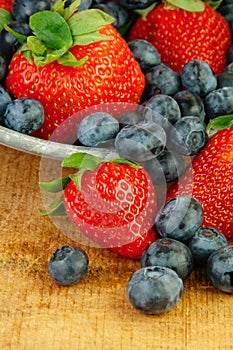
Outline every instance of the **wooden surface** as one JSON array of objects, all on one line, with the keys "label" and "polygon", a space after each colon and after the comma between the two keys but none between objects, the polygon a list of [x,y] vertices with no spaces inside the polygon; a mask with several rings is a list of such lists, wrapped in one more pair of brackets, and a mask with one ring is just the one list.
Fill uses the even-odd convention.
[{"label": "wooden surface", "polygon": [[204,271],[195,271],[185,283],[184,295],[178,306],[170,312],[157,316],[144,315],[135,310],[128,302],[125,291],[127,282],[132,272],[139,268],[139,262],[126,259],[102,249],[90,247],[84,247],[89,256],[90,268],[87,277],[78,284],[71,287],[59,287],[51,280],[47,272],[48,260],[53,251],[61,245],[74,243],[62,233],[49,218],[42,217],[38,211],[43,205],[38,183],[41,158],[0,146],[1,173],[0,180],[1,197],[0,204],[0,233],[1,237],[0,254],[0,349],[25,350],[55,349],[84,350],[141,350],[145,349],[168,350],[202,350],[233,349],[233,296],[219,292],[210,285]]}]

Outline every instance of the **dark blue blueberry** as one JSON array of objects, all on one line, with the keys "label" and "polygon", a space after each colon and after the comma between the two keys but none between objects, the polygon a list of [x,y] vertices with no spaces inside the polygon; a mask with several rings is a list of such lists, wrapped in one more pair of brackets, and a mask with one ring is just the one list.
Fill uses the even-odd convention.
[{"label": "dark blue blueberry", "polygon": [[110,140],[114,139],[119,130],[119,124],[118,120],[108,113],[104,112],[96,112],[87,116],[82,120],[78,126],[78,130],[77,135],[78,139],[83,145],[92,147],[96,146],[100,143]]},{"label": "dark blue blueberry", "polygon": [[205,126],[198,117],[191,116],[182,118],[176,122],[170,130],[168,140],[169,138],[169,147],[173,148],[175,151],[184,155],[194,155],[199,153],[201,149],[205,147],[207,140],[207,135]]},{"label": "dark blue blueberry", "polygon": [[204,105],[200,96],[187,90],[182,90],[175,94],[173,97],[175,99],[179,106],[181,113],[181,117],[188,116],[195,116],[199,118],[203,123],[205,119],[205,110]]},{"label": "dark blue blueberry", "polygon": [[131,10],[136,9],[144,9],[148,7],[154,3],[154,0],[120,0],[119,3],[123,6]]},{"label": "dark blue blueberry", "polygon": [[160,266],[151,266],[142,268],[133,273],[133,274],[128,282],[126,291],[129,301],[133,306],[135,308],[143,313],[150,314],[160,314],[168,311],[177,306],[180,301],[183,294],[183,282],[176,272],[169,268]]},{"label": "dark blue blueberry", "polygon": [[149,71],[145,75],[146,81],[146,85],[143,94],[142,98],[142,102],[147,100],[157,94],[174,95],[181,90],[181,85],[180,76],[165,64],[162,63],[155,66]]},{"label": "dark blue blueberry", "polygon": [[114,22],[112,24],[116,29],[120,29],[122,27],[127,25],[129,21],[129,14],[127,10],[118,3],[112,1],[108,1],[110,2],[94,4],[92,7],[92,8],[99,9],[106,13],[114,18]]},{"label": "dark blue blueberry", "polygon": [[211,92],[205,97],[204,102],[206,114],[209,119],[212,119],[219,116],[224,115],[232,114],[233,112],[233,87],[224,87]]},{"label": "dark blue blueberry", "polygon": [[142,114],[139,109],[138,111],[127,111],[123,113],[119,116],[117,118],[118,121],[120,126],[120,129],[126,126],[131,126],[139,123],[144,120],[143,112]]},{"label": "dark blue blueberry", "polygon": [[229,24],[233,19],[233,3],[228,3],[230,4],[226,4],[218,7],[217,11],[225,18],[225,19]]},{"label": "dark blue blueberry", "polygon": [[233,62],[229,63],[224,69],[223,72],[233,73]]},{"label": "dark blue blueberry", "polygon": [[155,221],[155,228],[158,234],[162,237],[175,239],[184,242],[188,241],[195,233],[200,227],[202,223],[203,219],[203,209],[201,203],[196,199],[190,196],[186,195],[180,195],[182,196],[175,197],[171,199],[162,206],[156,216]]},{"label": "dark blue blueberry", "polygon": [[233,246],[226,246],[219,249],[212,253],[208,259],[207,264],[207,273],[213,285],[218,289],[224,292],[229,293],[233,293]]},{"label": "dark blue blueberry", "polygon": [[1,82],[6,78],[8,71],[8,67],[5,59],[1,56],[0,57],[0,82]]},{"label": "dark blue blueberry", "polygon": [[[21,45],[21,43],[10,33],[5,29],[3,29],[0,34],[0,53],[1,55],[5,60],[8,66],[14,54],[18,49]],[[27,36],[32,34],[31,30],[28,24],[26,23],[20,23],[16,21],[9,23],[8,26],[15,31],[21,34],[23,34]]]},{"label": "dark blue blueberry", "polygon": [[4,87],[0,85],[0,124],[3,124],[4,122],[4,114],[6,110],[7,106],[10,102],[12,102],[11,96],[9,94],[5,89]]},{"label": "dark blue blueberry", "polygon": [[[228,51],[227,54],[227,62],[228,64],[233,63],[233,44]],[[232,30],[232,40],[233,38],[233,21],[231,22]]]},{"label": "dark blue blueberry", "polygon": [[51,6],[50,1],[51,0],[33,0],[35,1],[29,0],[14,0],[12,7],[12,15],[16,21],[23,23],[28,23],[31,15],[37,12],[45,10],[49,10]]},{"label": "dark blue blueberry", "polygon": [[229,87],[233,87],[233,73],[227,72],[223,72],[219,74],[217,78],[218,80],[218,88]]},{"label": "dark blue blueberry", "polygon": [[160,95],[156,95],[152,97],[142,105],[145,107],[144,113],[146,121],[147,120],[151,120],[160,124],[158,116],[158,114],[164,118],[170,123],[162,123],[166,129],[168,128],[169,124],[173,124],[178,121],[181,117],[181,112],[178,104],[174,98],[170,96],[162,94]]},{"label": "dark blue blueberry", "polygon": [[[81,0],[80,3],[80,5],[78,7],[78,11],[82,11],[90,8],[92,4],[92,0]],[[68,1],[67,0],[66,5],[70,6],[69,5]],[[73,2],[75,0],[71,1]]]},{"label": "dark blue blueberry", "polygon": [[135,39],[137,40],[132,40],[127,43],[134,56],[134,57],[139,64],[143,73],[145,73],[153,67],[161,63],[161,60],[160,55],[156,48],[149,42],[147,40],[139,39]]},{"label": "dark blue blueberry", "polygon": [[181,73],[181,77],[182,85],[188,90],[201,96],[205,96],[210,92],[216,89],[217,85],[217,78],[214,72],[209,65],[205,62],[201,60],[192,60],[187,63],[183,66]]},{"label": "dark blue blueberry", "polygon": [[195,265],[198,266],[206,266],[207,261],[209,256],[216,250],[222,247],[223,246],[227,246],[228,243],[226,237],[219,231],[211,227],[200,227],[191,239],[189,243],[189,247],[192,253],[194,260]]},{"label": "dark blue blueberry", "polygon": [[4,125],[8,128],[25,134],[29,134],[35,131],[41,127],[44,121],[44,110],[42,104],[38,101],[34,99],[30,98],[22,98],[20,99],[16,99],[9,103],[4,114]]},{"label": "dark blue blueberry", "polygon": [[150,244],[150,246],[143,253],[141,260],[141,267],[153,266],[157,265],[158,266],[162,266],[170,268],[175,271],[182,280],[187,279],[193,270],[193,259],[192,254],[189,248],[183,243],[179,241],[169,238],[161,238]]},{"label": "dark blue blueberry", "polygon": [[88,271],[89,263],[88,257],[84,250],[78,247],[72,246],[62,246],[55,251],[52,255],[50,259],[48,267],[48,271],[51,277],[56,283],[61,285],[66,286],[72,285],[78,282],[85,277]]},{"label": "dark blue blueberry", "polygon": [[120,156],[129,160],[137,162],[142,162],[153,158],[158,155],[164,150],[166,142],[166,134],[162,127],[155,123],[149,122],[142,122],[128,127],[124,127],[117,135],[115,141],[115,147]]},{"label": "dark blue blueberry", "polygon": [[163,185],[178,179],[184,171],[185,167],[184,159],[177,153],[173,152],[168,149],[166,149],[156,157],[147,161],[142,165],[149,174],[152,179],[154,185]]}]

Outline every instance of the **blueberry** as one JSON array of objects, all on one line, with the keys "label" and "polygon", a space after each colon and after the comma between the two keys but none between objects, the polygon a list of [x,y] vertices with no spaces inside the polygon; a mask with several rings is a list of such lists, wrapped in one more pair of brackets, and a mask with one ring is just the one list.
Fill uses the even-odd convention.
[{"label": "blueberry", "polygon": [[143,115],[140,111],[141,110],[136,110],[138,111],[128,111],[124,112],[117,117],[118,123],[119,121],[120,129],[121,129],[126,126],[131,126],[141,122],[144,120],[144,116]]},{"label": "blueberry", "polygon": [[131,10],[134,9],[144,9],[148,7],[155,2],[153,1],[155,0],[121,0],[119,1],[121,5]]},{"label": "blueberry", "polygon": [[213,285],[218,289],[224,292],[229,293],[233,293],[233,246],[225,246],[227,247],[222,247],[212,253],[208,259],[207,264],[207,273]]},{"label": "blueberry", "polygon": [[183,294],[183,282],[176,272],[169,268],[160,266],[151,266],[142,268],[133,273],[127,285],[127,289],[126,290],[129,301],[133,306],[135,308],[145,314],[160,314],[168,311],[177,306],[180,301]]},{"label": "blueberry", "polygon": [[186,116],[177,121],[170,130],[168,140],[169,138],[169,143],[170,147],[174,148],[175,151],[184,155],[194,155],[199,153],[201,149],[205,147],[207,140],[207,135],[205,126],[198,117],[190,116]]},{"label": "blueberry", "polygon": [[233,4],[231,3],[232,4],[227,4],[223,6],[220,6],[217,10],[225,19],[228,23],[232,21],[233,19]]},{"label": "blueberry", "polygon": [[[82,11],[90,8],[92,4],[92,0],[81,0],[80,3],[80,5],[78,7],[78,11]],[[69,5],[69,1],[67,1],[66,4],[66,6]],[[73,2],[75,0],[71,1]]]},{"label": "blueberry", "polygon": [[183,158],[177,153],[173,152],[168,149],[166,149],[156,157],[147,161],[142,165],[149,174],[152,180],[154,185],[164,185],[164,183],[168,183],[178,179],[183,173],[185,168],[185,164]]},{"label": "blueberry", "polygon": [[56,283],[61,285],[66,286],[72,285],[78,282],[85,277],[88,271],[89,263],[88,257],[86,253],[81,248],[73,246],[62,246],[55,251],[52,255],[50,259],[48,267],[48,271],[51,277]]},{"label": "blueberry", "polygon": [[192,60],[187,63],[183,66],[181,73],[181,81],[183,86],[188,90],[201,96],[205,96],[210,92],[216,89],[217,85],[217,78],[215,74],[209,65],[205,62],[201,60]]},{"label": "blueberry", "polygon": [[167,124],[173,124],[181,118],[181,112],[178,104],[174,98],[170,96],[163,94],[159,95],[156,95],[152,97],[142,105],[146,108],[145,109],[144,114],[146,119],[149,120],[153,120],[153,115],[155,115],[155,121],[157,121],[156,117],[158,113],[163,117],[170,123]]},{"label": "blueberry", "polygon": [[153,158],[158,155],[164,150],[166,142],[166,134],[162,127],[155,123],[149,122],[142,122],[128,127],[124,127],[117,135],[115,141],[115,147],[120,156],[129,160],[137,162],[142,162]]},{"label": "blueberry", "polygon": [[155,228],[157,232],[161,237],[170,238],[176,239],[180,241],[185,242],[189,240],[201,226],[203,219],[203,209],[201,204],[198,200],[193,197],[186,195],[180,195],[182,196],[175,197],[166,202],[160,209],[157,214],[155,220]]},{"label": "blueberry", "polygon": [[[227,62],[228,64],[233,63],[233,44],[228,51],[227,54]],[[233,38],[233,21],[231,22],[232,34],[232,40]]]},{"label": "blueberry", "polygon": [[8,71],[8,67],[5,59],[1,56],[0,57],[0,82],[1,82],[6,78]]},{"label": "blueberry", "polygon": [[146,85],[143,94],[142,98],[142,102],[145,101],[158,94],[173,95],[177,93],[177,92],[181,90],[181,85],[180,76],[174,71],[166,65],[162,63],[160,63],[149,70],[145,75],[146,81]]},{"label": "blueberry", "polygon": [[[0,53],[1,55],[5,60],[8,66],[14,54],[18,49],[21,45],[21,43],[10,33],[5,29],[2,29],[1,33],[0,34]],[[31,30],[28,24],[26,23],[20,23],[16,21],[14,21],[10,23],[9,22],[8,26],[15,31],[21,34],[23,34],[27,36],[32,34]]]},{"label": "blueberry", "polygon": [[41,127],[44,121],[44,110],[42,104],[38,101],[34,99],[30,98],[22,98],[20,99],[16,99],[9,103],[8,104],[4,114],[4,123],[6,127],[25,134],[29,134],[35,131]]},{"label": "blueberry", "polygon": [[143,73],[145,73],[153,67],[161,63],[161,60],[160,55],[156,48],[149,42],[147,40],[139,39],[135,39],[137,40],[132,40],[127,43],[134,56],[134,57],[139,64]]},{"label": "blueberry", "polygon": [[233,87],[223,87],[211,92],[205,97],[204,102],[207,118],[212,119],[219,116],[224,115],[232,114],[233,112]]},{"label": "blueberry", "polygon": [[208,258],[211,254],[211,253],[220,248],[223,246],[227,246],[228,243],[226,237],[219,231],[211,227],[200,227],[195,233],[194,235],[191,239],[189,243],[189,247],[192,253],[194,260],[195,265],[198,266],[205,266],[207,262]]},{"label": "blueberry", "polygon": [[88,146],[97,146],[98,144],[108,140],[114,139],[116,135],[119,130],[119,123],[116,118],[114,118],[111,114],[104,112],[96,112],[87,116],[79,123],[78,128],[77,135],[78,139],[83,145]]},{"label": "blueberry", "polygon": [[217,78],[218,80],[218,88],[229,87],[233,87],[233,73],[227,72],[223,72],[219,74]]},{"label": "blueberry", "polygon": [[3,86],[0,85],[0,124],[3,124],[4,122],[4,114],[6,110],[7,106],[10,102],[12,102],[11,96],[8,93]]},{"label": "blueberry", "polygon": [[195,116],[199,118],[203,123],[205,119],[205,110],[203,102],[199,95],[198,95],[187,90],[182,90],[175,94],[173,97],[175,99],[179,106],[181,113],[181,117],[188,116]]},{"label": "blueberry", "polygon": [[113,1],[110,1],[106,3],[101,3],[93,5],[92,8],[99,9],[108,14],[114,18],[114,22],[112,24],[116,29],[120,29],[122,27],[127,25],[129,21],[129,14],[127,10],[118,3],[117,3]]},{"label": "blueberry", "polygon": [[150,245],[143,253],[141,260],[141,267],[156,266],[154,265],[160,266],[164,266],[170,268],[175,271],[182,280],[187,279],[193,270],[193,259],[192,254],[189,248],[183,243],[179,241],[169,238],[161,238],[150,244]]},{"label": "blueberry", "polygon": [[16,21],[23,23],[28,23],[31,15],[37,12],[45,10],[49,10],[51,6],[50,1],[51,0],[33,0],[35,1],[29,0],[14,0],[12,7],[12,14]]}]

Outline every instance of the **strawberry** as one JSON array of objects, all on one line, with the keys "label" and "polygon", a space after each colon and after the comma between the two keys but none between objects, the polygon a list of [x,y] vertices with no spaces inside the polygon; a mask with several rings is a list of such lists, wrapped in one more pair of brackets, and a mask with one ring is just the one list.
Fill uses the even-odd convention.
[{"label": "strawberry", "polygon": [[171,1],[163,1],[163,3],[153,8],[146,16],[146,18],[140,17],[133,26],[129,34],[128,40],[141,39],[145,39],[152,43],[160,53],[162,62],[169,66],[179,74],[184,64],[193,59],[200,59],[207,62],[212,68],[217,75],[223,70],[226,65],[227,60],[226,58],[227,52],[231,44],[231,36],[229,26],[225,19],[209,5],[199,0],[195,1],[184,0],[180,1],[175,0]]},{"label": "strawberry", "polygon": [[[155,193],[151,178],[142,167],[121,158],[108,161],[100,161],[97,157],[89,155],[85,153],[78,153],[70,156],[63,161],[63,166],[74,167],[79,170],[68,178],[63,178],[62,183],[65,183],[64,198],[62,202],[58,203],[58,208],[64,204],[67,216],[81,232],[102,247],[107,248],[118,254],[131,258],[137,259],[141,258],[143,251],[156,239],[156,235],[152,228],[154,221],[157,207]],[[49,183],[39,183],[42,189],[53,192],[59,185],[60,180]],[[56,215],[58,209],[54,207]]]},{"label": "strawberry", "polygon": [[200,201],[203,206],[204,212],[204,217],[203,226],[211,226],[222,232],[228,239],[233,237],[233,115],[213,119],[208,128],[212,127],[217,128],[220,126],[223,127],[226,120],[228,127],[217,131],[209,140],[206,146],[194,159],[191,165],[180,179],[169,190],[167,196],[167,200],[178,195],[185,194],[191,195]]},{"label": "strawberry", "polygon": [[74,1],[69,7],[64,9],[64,1],[58,0],[50,11],[42,11],[31,16],[29,23],[34,35],[27,37],[18,37],[23,44],[21,50],[14,55],[9,67],[9,73],[6,79],[6,88],[15,98],[28,97],[38,99],[43,105],[45,112],[45,121],[43,126],[33,135],[45,139],[49,139],[54,130],[68,118],[78,112],[91,106],[109,102],[125,102],[135,104],[139,102],[145,85],[145,79],[139,65],[134,58],[125,41],[111,24],[114,19],[100,10],[92,9],[78,12],[74,12],[81,0]]},{"label": "strawberry", "polygon": [[0,0],[0,8],[6,10],[10,12],[12,11],[12,7],[14,0]]}]

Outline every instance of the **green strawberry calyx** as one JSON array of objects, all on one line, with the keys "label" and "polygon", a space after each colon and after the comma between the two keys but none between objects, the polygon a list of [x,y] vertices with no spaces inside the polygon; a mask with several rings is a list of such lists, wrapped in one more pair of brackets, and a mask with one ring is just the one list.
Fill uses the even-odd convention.
[{"label": "green strawberry calyx", "polygon": [[[94,155],[83,152],[72,154],[63,160],[62,167],[65,167],[77,169],[77,171],[65,177],[47,182],[38,182],[41,189],[47,192],[54,193],[61,192],[66,188],[70,181],[74,182],[76,187],[80,190],[81,188],[81,182],[83,174],[87,171],[94,171],[99,165],[104,163],[109,162],[116,164],[125,164],[135,168],[141,168],[141,166],[126,159],[122,158],[117,158],[109,160],[102,160]],[[50,203],[49,207],[49,211],[40,210],[40,213],[45,216],[58,216],[65,215],[65,210],[63,202],[63,195]]]},{"label": "green strawberry calyx", "polygon": [[22,45],[20,50],[24,52],[24,55],[31,64],[34,59],[34,64],[38,66],[43,66],[51,62],[56,61],[65,66],[80,66],[84,64],[88,58],[85,56],[78,61],[69,50],[69,49],[77,45],[84,46],[96,42],[104,40],[112,40],[112,37],[99,33],[99,30],[106,25],[111,24],[114,20],[111,16],[98,9],[90,9],[77,12],[77,9],[80,4],[80,0],[76,0],[65,9],[66,0],[57,0],[51,9],[37,12],[30,16],[29,25],[32,31],[33,35],[25,36],[14,31],[5,23],[4,28],[17,38]]},{"label": "green strawberry calyx", "polygon": [[233,114],[228,115],[220,116],[210,120],[206,128],[207,133],[210,137],[211,136],[217,132],[219,130],[227,129],[233,127]]}]

